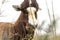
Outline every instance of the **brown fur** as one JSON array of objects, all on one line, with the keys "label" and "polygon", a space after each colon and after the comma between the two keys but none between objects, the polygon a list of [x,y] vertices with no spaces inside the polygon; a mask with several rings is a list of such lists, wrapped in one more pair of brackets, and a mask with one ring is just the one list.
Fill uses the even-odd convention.
[{"label": "brown fur", "polygon": [[[20,11],[21,9],[21,14],[18,19],[16,23],[15,24],[14,28],[15,32],[14,35],[16,33],[20,35],[18,36],[17,34],[14,38],[14,40],[21,40],[19,39],[23,40],[20,38],[24,38],[25,37],[27,33],[25,32],[27,32],[26,27],[29,23],[28,22],[28,13],[26,9],[27,8],[29,7],[29,3],[28,0],[24,0],[24,1],[21,5]],[[37,3],[36,0],[32,0],[32,2],[31,6],[36,8],[37,9],[36,13],[38,11],[38,7],[39,8]],[[37,14],[35,13],[36,18],[37,18]]]},{"label": "brown fur", "polygon": [[11,35],[12,37],[12,34],[11,34],[13,30],[10,28],[13,28],[14,24],[6,22],[0,22],[0,40],[8,40]]}]

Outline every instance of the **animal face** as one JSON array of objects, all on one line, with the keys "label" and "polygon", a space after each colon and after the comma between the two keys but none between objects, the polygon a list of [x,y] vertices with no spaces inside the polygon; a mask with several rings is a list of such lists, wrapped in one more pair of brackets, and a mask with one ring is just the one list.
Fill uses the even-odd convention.
[{"label": "animal face", "polygon": [[[36,0],[24,0],[21,5],[20,7],[17,5],[12,6],[18,11],[19,10],[20,10],[25,14],[29,14],[24,18],[28,17],[28,20],[30,24],[35,25],[37,24],[36,17],[37,19],[37,13],[36,13],[38,9],[38,3],[37,5]],[[31,11],[30,9],[31,7]],[[35,23],[34,24],[34,22],[35,22]]]}]

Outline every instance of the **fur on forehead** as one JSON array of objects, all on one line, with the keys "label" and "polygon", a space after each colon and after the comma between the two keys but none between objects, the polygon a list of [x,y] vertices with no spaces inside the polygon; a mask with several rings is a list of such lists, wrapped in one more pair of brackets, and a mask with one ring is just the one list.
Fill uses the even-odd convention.
[{"label": "fur on forehead", "polygon": [[28,7],[27,9],[28,13],[30,10],[36,11],[36,8],[34,7]]}]

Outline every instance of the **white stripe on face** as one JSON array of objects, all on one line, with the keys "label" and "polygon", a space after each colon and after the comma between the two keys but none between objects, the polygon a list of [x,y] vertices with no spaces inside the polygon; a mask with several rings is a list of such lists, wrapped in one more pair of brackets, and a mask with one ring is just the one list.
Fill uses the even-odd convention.
[{"label": "white stripe on face", "polygon": [[32,4],[32,2],[33,1],[29,0],[29,4]]},{"label": "white stripe on face", "polygon": [[37,24],[37,20],[35,16],[36,8],[32,7],[28,7],[27,9],[28,13],[29,23],[32,25],[36,25]]}]

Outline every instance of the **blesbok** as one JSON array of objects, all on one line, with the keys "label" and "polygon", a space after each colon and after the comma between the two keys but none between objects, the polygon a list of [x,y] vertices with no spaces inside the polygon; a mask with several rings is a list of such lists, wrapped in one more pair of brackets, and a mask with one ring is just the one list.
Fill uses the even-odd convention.
[{"label": "blesbok", "polygon": [[[13,33],[17,35],[14,36],[14,40],[23,40],[20,38],[24,38],[27,34],[29,34],[31,30],[30,28],[34,28],[35,27],[30,27],[36,24],[33,22],[36,22],[37,16],[37,12],[39,8],[37,3],[36,0],[24,0],[20,7],[13,5],[14,8],[18,11],[22,10],[21,11],[21,14],[16,22],[14,26],[15,33]],[[33,25],[28,22],[31,22],[32,21],[33,23]],[[31,19],[32,19],[32,20],[31,21]],[[29,26],[29,25],[30,25],[31,26]]]}]

